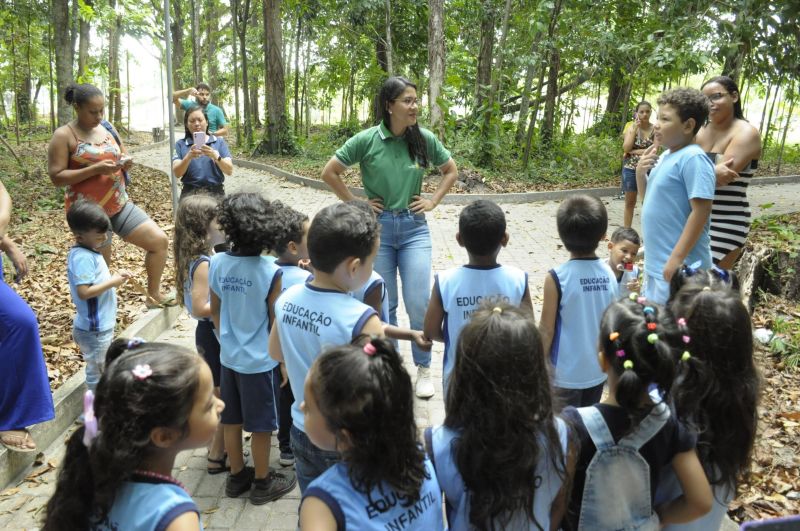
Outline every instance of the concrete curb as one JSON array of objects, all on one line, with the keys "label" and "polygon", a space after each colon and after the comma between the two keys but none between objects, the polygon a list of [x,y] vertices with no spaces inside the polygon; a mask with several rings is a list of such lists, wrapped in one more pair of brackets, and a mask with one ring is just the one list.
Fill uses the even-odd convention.
[{"label": "concrete curb", "polygon": [[[71,377],[53,393],[53,398],[56,416],[53,420],[32,426],[30,431],[40,451],[44,451],[71,426],[82,410],[82,399],[85,389],[85,373],[81,371]],[[147,311],[118,336],[122,337],[140,337],[148,341],[153,341],[164,331],[170,328],[184,309],[179,306]],[[0,490],[23,478],[38,452],[23,453],[10,451],[0,445]]]},{"label": "concrete curb", "polygon": [[[538,192],[486,194],[468,194],[450,193],[443,198],[442,204],[465,205],[479,199],[485,199],[494,201],[498,203],[523,203],[559,200],[575,194],[587,194],[602,197],[612,197],[618,195],[621,190],[617,187],[603,187],[601,188],[590,188],[546,191]],[[272,165],[236,158],[232,160],[236,166],[251,169],[265,171],[294,183],[320,190],[331,190],[323,181],[302,176],[283,170]],[[800,174],[790,176],[766,177],[755,178],[751,182],[751,186],[763,186],[777,184],[800,182]],[[359,187],[348,187],[355,196],[366,197],[363,189]],[[430,197],[431,193],[422,195]]]}]

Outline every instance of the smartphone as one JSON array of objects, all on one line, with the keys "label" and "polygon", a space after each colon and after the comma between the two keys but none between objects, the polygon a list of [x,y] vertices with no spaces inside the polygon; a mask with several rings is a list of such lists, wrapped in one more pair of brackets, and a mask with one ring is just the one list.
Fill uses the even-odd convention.
[{"label": "smartphone", "polygon": [[206,144],[206,136],[205,132],[194,132],[193,137],[194,149],[199,149]]},{"label": "smartphone", "polygon": [[128,161],[132,160],[132,157],[127,155],[122,155],[118,162],[118,164],[121,166],[125,165]]}]

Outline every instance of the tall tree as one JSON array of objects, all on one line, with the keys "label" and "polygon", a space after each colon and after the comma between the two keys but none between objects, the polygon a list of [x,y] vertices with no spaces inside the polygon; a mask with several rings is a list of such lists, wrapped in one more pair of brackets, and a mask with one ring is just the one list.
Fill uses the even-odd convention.
[{"label": "tall tree", "polygon": [[249,78],[246,39],[248,23],[250,16],[251,4],[250,0],[239,0],[231,0],[233,15],[235,19],[235,26],[239,41],[239,52],[241,64],[243,107],[245,113],[244,120],[244,129],[245,141],[248,146],[252,145],[253,137],[253,125],[252,121],[248,115],[251,111]]},{"label": "tall tree", "polygon": [[69,0],[52,0],[52,25],[54,29],[56,76],[56,80],[58,96],[58,110],[57,114],[59,126],[67,124],[72,118],[72,108],[63,98],[66,87],[73,82],[73,53],[70,45]]},{"label": "tall tree", "polygon": [[562,0],[554,0],[551,18],[548,30],[549,59],[547,87],[544,112],[543,123],[541,129],[541,141],[544,146],[549,146],[551,142],[553,135],[556,99],[558,95],[558,80],[560,65],[560,51],[555,42],[558,25],[558,21],[562,6]]},{"label": "tall tree", "polygon": [[286,115],[285,84],[283,59],[281,54],[283,45],[281,18],[281,10],[282,0],[263,0],[265,77],[268,115],[264,139],[259,147],[261,151],[269,153],[278,153],[283,151],[284,143],[288,143],[288,125]]},{"label": "tall tree", "polygon": [[428,65],[429,73],[428,98],[431,128],[442,141],[444,138],[444,122],[442,110],[439,101],[442,85],[444,81],[445,69],[444,17],[444,0],[428,0],[428,13],[429,17],[428,28]]},{"label": "tall tree", "polygon": [[[83,81],[86,78],[89,58],[89,46],[91,27],[91,17],[93,13],[93,0],[80,0],[79,20],[78,66],[77,74],[76,78]],[[73,0],[77,3],[79,0]]]}]

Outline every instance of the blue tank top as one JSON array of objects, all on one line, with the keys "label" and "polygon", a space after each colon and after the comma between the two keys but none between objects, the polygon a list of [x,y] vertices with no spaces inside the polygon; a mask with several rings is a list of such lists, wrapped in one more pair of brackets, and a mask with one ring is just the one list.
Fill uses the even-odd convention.
[{"label": "blue tank top", "polygon": [[353,297],[362,302],[364,302],[367,295],[372,293],[375,289],[380,289],[381,297],[381,311],[379,315],[382,322],[389,323],[389,312],[388,291],[383,278],[380,274],[373,270],[372,274],[366,283],[360,289],[350,293]]},{"label": "blue tank top", "polygon": [[426,457],[425,466],[429,477],[423,481],[419,501],[408,506],[403,506],[403,499],[387,485],[375,489],[367,495],[354,488],[348,475],[346,463],[340,462],[335,464],[312,482],[304,494],[303,499],[313,495],[327,505],[333,514],[339,530],[372,530],[376,531],[397,530],[407,531],[416,530],[433,531],[445,529],[442,510],[442,496],[432,464]]},{"label": "blue tank top", "polygon": [[[443,426],[438,426],[431,429],[430,440],[434,457],[435,468],[440,487],[444,491],[447,502],[447,519],[451,529],[456,530],[472,529],[469,519],[470,506],[469,501],[469,494],[456,464],[454,443],[459,433]],[[531,479],[531,483],[537,485],[534,497],[534,515],[541,529],[550,529],[550,515],[551,507],[562,486],[564,471],[559,472],[554,466],[551,452],[545,448],[536,467],[535,475]],[[524,513],[514,515],[504,529],[523,530],[540,530]],[[567,456],[568,430],[566,424],[561,418],[555,418],[556,426],[563,456]],[[426,439],[429,437],[426,429]]]},{"label": "blue tank top", "polygon": [[229,252],[215,255],[211,261],[209,273],[209,288],[220,298],[220,327],[219,332],[221,365],[243,374],[252,374],[270,371],[279,365],[269,356],[267,347],[271,320],[267,301],[282,273],[279,267],[263,256],[240,256]]},{"label": "blue tank top", "polygon": [[275,320],[290,384],[295,400],[291,409],[293,425],[304,432],[304,416],[299,407],[304,399],[304,382],[309,369],[315,359],[326,348],[350,343],[360,333],[368,319],[377,313],[373,309],[346,293],[324,289],[307,284],[300,284],[292,287],[281,294],[275,304]]},{"label": "blue tank top", "polygon": [[275,261],[275,264],[279,266],[283,272],[282,281],[282,293],[292,286],[299,284],[304,284],[311,276],[310,272],[296,265]]},{"label": "blue tank top", "polygon": [[607,306],[618,298],[619,294],[618,282],[614,273],[605,261],[598,258],[572,259],[550,271],[558,291],[558,306],[550,354],[550,358],[555,369],[554,386],[571,389],[585,389],[598,385],[606,380],[597,360],[598,333],[602,316]]},{"label": "blue tank top", "polygon": [[[118,530],[133,531],[163,531],[178,517],[188,512],[194,512],[200,514],[198,508],[189,494],[180,487],[171,483],[160,483],[132,481],[127,481],[120,486],[107,518],[99,522],[94,522],[91,526],[92,531],[114,531]],[[204,529],[200,521],[200,530]]]},{"label": "blue tank top", "polygon": [[515,267],[498,264],[488,267],[466,265],[441,272],[436,275],[434,288],[438,291],[444,312],[444,323],[443,330],[445,347],[443,373],[443,384],[445,391],[454,366],[457,341],[462,329],[469,321],[472,313],[478,309],[484,302],[490,301],[503,302],[519,307],[528,284],[527,273]]},{"label": "blue tank top", "polygon": [[184,306],[191,317],[200,321],[210,321],[211,319],[207,317],[203,318],[198,318],[193,315],[192,294],[193,280],[193,276],[197,268],[201,263],[206,262],[210,263],[210,257],[202,254],[190,263],[188,271],[188,275],[184,284],[184,292],[183,296],[184,302]]}]

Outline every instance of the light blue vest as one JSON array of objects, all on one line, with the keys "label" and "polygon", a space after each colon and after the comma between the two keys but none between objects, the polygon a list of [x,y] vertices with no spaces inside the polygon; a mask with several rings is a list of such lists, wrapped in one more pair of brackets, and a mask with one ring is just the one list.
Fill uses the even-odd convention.
[{"label": "light blue vest", "polygon": [[349,293],[360,302],[365,302],[366,295],[371,293],[376,289],[380,289],[381,297],[381,311],[379,317],[383,323],[389,323],[389,309],[388,292],[383,277],[377,272],[373,270],[372,274],[366,283],[358,290]]},{"label": "light blue vest", "polygon": [[[429,430],[437,477],[447,501],[447,520],[452,530],[464,530],[471,529],[469,517],[470,506],[469,501],[470,497],[457,466],[454,442],[459,433],[442,426],[426,429],[426,439]],[[554,466],[549,450],[544,450],[537,465],[535,474],[531,481],[536,487],[534,498],[534,515],[541,529],[550,529],[550,513],[552,505],[562,486],[562,477],[565,473],[562,468],[561,474]],[[515,514],[504,529],[523,530],[536,530],[540,529],[523,514]],[[566,424],[561,418],[555,418],[563,456],[567,456],[568,430]]]},{"label": "light blue vest", "polygon": [[194,317],[193,312],[192,298],[193,276],[198,266],[202,263],[211,261],[210,257],[206,255],[201,255],[190,263],[187,277],[184,283],[184,293],[183,297],[184,301],[184,306],[191,318],[201,321],[207,321],[212,320],[209,318],[200,318]]},{"label": "light blue vest", "polygon": [[[169,483],[155,483],[127,481],[120,486],[106,521],[94,523],[90,528],[94,531],[114,531],[118,530],[133,531],[163,531],[176,518],[187,512],[194,512],[200,514],[198,508],[190,495],[179,486]],[[201,520],[200,529],[204,529]]]},{"label": "light blue vest", "polygon": [[220,298],[220,360],[222,365],[242,374],[252,374],[270,371],[279,365],[268,355],[268,342],[270,319],[267,300],[282,273],[279,267],[265,257],[259,256],[241,256],[228,253],[219,253],[212,258],[209,273],[209,288]]},{"label": "light blue vest", "polygon": [[275,264],[279,266],[283,272],[282,281],[282,292],[284,292],[291,287],[298,284],[304,284],[311,276],[310,272],[296,265],[282,263],[275,261]]},{"label": "light blue vest", "polygon": [[389,530],[406,531],[416,530],[425,531],[445,530],[442,509],[442,497],[433,467],[426,457],[425,464],[429,478],[424,480],[420,493],[420,498],[416,503],[403,507],[404,500],[388,485],[384,485],[382,489],[375,488],[368,496],[354,488],[349,478],[346,463],[340,462],[332,466],[310,484],[303,497],[317,497],[328,506],[337,522],[338,529],[385,531]]},{"label": "light blue vest", "polygon": [[601,370],[597,359],[599,326],[603,314],[608,305],[618,298],[618,283],[614,273],[605,261],[598,258],[589,259],[572,259],[550,271],[558,291],[558,307],[550,353],[550,359],[555,369],[554,386],[571,389],[586,389],[603,383],[607,378]]},{"label": "light blue vest", "polygon": [[473,312],[486,302],[504,302],[519,307],[528,284],[527,273],[515,267],[498,264],[488,267],[466,265],[440,272],[435,276],[435,287],[438,291],[444,312],[444,323],[443,330],[445,347],[443,373],[443,385],[446,392],[450,376],[454,368],[457,342],[462,329],[469,321]]},{"label": "light blue vest", "polygon": [[117,302],[115,288],[110,288],[99,295],[85,300],[80,299],[77,292],[77,285],[94,285],[102,283],[110,279],[111,275],[103,256],[98,252],[76,245],[69,250],[67,261],[68,279],[72,298],[76,308],[76,314],[73,321],[74,326],[80,330],[96,332],[114,329],[116,322]]},{"label": "light blue vest", "polygon": [[348,344],[360,333],[368,319],[377,313],[372,308],[358,301],[346,293],[319,288],[307,283],[293,286],[281,294],[275,305],[275,320],[290,384],[295,400],[291,410],[293,425],[304,432],[304,416],[299,407],[304,399],[304,382],[309,369],[314,361],[325,348]]}]

